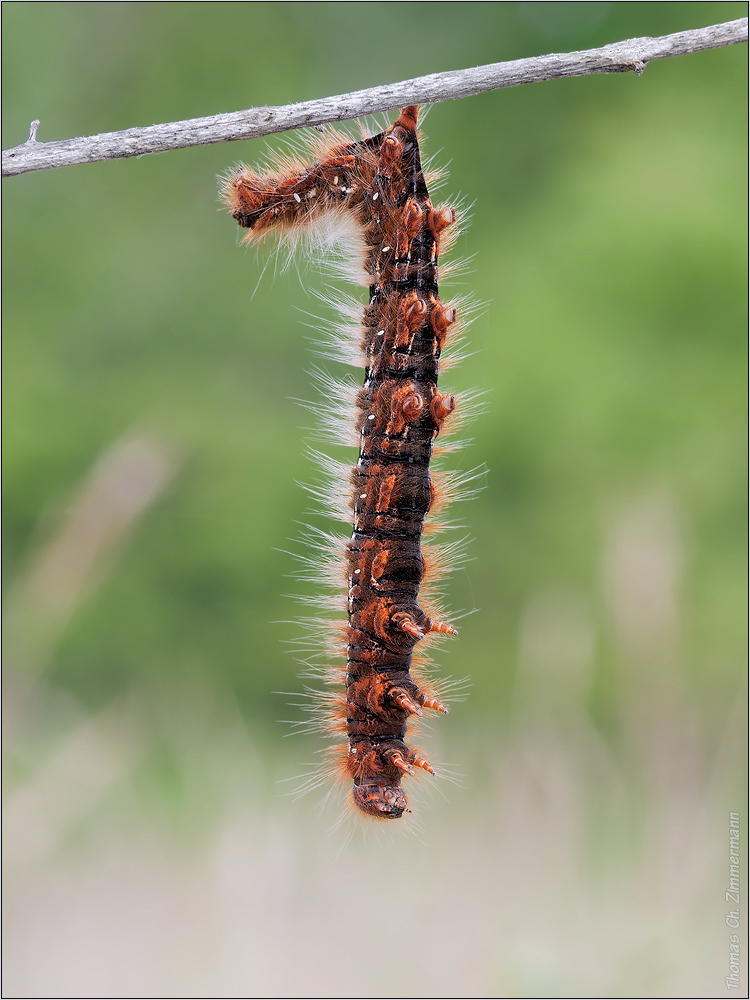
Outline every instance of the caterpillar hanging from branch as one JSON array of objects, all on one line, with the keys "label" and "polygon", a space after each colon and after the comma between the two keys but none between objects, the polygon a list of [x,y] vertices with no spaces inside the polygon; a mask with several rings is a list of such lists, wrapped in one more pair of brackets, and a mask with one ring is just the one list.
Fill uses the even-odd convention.
[{"label": "caterpillar hanging from branch", "polygon": [[[419,602],[420,588],[428,574],[430,586],[444,571],[436,546],[421,547],[426,514],[435,515],[453,491],[448,480],[431,479],[430,465],[435,439],[454,418],[456,398],[437,389],[442,351],[458,325],[456,307],[442,305],[438,292],[438,257],[457,227],[453,208],[432,206],[421,162],[417,130],[418,107],[409,105],[387,131],[356,141],[340,133],[314,139],[311,163],[290,157],[262,175],[243,166],[224,182],[223,199],[250,242],[274,233],[296,239],[298,232],[332,225],[355,241],[359,260],[354,280],[369,287],[369,300],[352,333],[360,364],[364,363],[366,377],[353,402],[352,420],[342,442],[359,446],[357,466],[333,477],[343,496],[341,516],[353,524],[338,570],[328,566],[320,573],[346,591],[347,624],[331,622],[347,664],[329,676],[337,690],[326,698],[329,731],[347,736],[338,765],[353,782],[352,801],[361,812],[377,818],[398,818],[409,811],[401,780],[419,769],[435,774],[428,760],[405,743],[408,723],[426,710],[444,714],[447,709],[424,678],[411,672],[425,662],[413,654],[427,636],[457,634],[436,612],[424,611]],[[344,359],[352,357],[351,338]]]}]

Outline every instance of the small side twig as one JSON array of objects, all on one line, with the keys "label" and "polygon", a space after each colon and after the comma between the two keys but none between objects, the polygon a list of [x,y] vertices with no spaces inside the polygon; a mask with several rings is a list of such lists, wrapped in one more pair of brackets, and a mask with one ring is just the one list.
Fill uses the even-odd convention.
[{"label": "small side twig", "polygon": [[135,156],[210,143],[245,140],[299,127],[315,127],[327,122],[342,121],[411,104],[432,103],[475,95],[483,91],[554,79],[600,73],[642,72],[650,61],[748,41],[748,18],[655,38],[643,37],[610,44],[596,49],[528,58],[457,71],[443,72],[347,94],[279,107],[266,107],[53,142],[36,141],[37,120],[32,125],[29,140],[2,153],[2,176],[6,176],[69,165]]}]

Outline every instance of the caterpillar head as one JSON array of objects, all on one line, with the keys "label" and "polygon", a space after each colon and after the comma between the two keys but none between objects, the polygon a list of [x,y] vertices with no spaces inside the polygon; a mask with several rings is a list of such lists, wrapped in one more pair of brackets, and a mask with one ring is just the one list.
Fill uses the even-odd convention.
[{"label": "caterpillar head", "polygon": [[352,798],[356,807],[367,815],[377,819],[399,819],[407,809],[407,798],[399,785],[384,785],[373,783],[355,784],[352,790]]}]

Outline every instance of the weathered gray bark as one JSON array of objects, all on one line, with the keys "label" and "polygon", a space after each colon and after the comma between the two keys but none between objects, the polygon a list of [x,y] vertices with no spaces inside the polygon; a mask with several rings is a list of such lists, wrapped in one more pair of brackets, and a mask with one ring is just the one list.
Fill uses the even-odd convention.
[{"label": "weathered gray bark", "polygon": [[53,142],[37,142],[38,121],[32,123],[29,140],[2,153],[2,176],[10,176],[30,171],[146,154],[204,144],[248,139],[295,128],[351,119],[408,105],[439,102],[471,96],[484,91],[559,78],[599,73],[635,72],[639,76],[649,61],[748,41],[748,18],[655,38],[647,37],[632,39],[589,50],[536,57],[435,74],[342,95],[280,107],[266,107]]}]

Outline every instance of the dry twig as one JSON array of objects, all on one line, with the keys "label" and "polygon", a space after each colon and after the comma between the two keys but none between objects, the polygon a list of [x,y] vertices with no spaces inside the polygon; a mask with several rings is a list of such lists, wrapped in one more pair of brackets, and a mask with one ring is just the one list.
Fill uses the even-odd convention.
[{"label": "dry twig", "polygon": [[266,107],[53,142],[37,142],[38,121],[33,122],[27,142],[2,152],[2,176],[7,176],[64,166],[146,154],[204,144],[249,139],[290,129],[350,119],[412,104],[432,103],[475,95],[483,91],[560,78],[599,73],[635,72],[639,76],[650,61],[748,41],[748,19],[743,19],[655,38],[647,37],[632,39],[589,50],[548,55],[435,74],[342,95],[279,107]]}]

